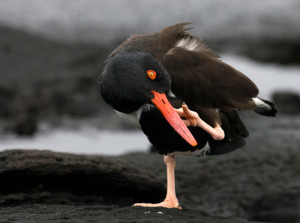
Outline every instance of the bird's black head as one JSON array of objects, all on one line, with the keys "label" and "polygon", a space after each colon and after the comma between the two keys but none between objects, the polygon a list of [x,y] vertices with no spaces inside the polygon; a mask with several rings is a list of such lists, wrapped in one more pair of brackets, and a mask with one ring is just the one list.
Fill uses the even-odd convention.
[{"label": "bird's black head", "polygon": [[124,51],[114,56],[110,57],[106,62],[103,71],[100,76],[100,91],[105,101],[118,111],[125,113],[130,113],[136,111],[145,104],[152,103],[160,110],[162,114],[168,122],[174,129],[180,135],[192,146],[196,146],[197,142],[168,100],[166,96],[171,91],[171,80],[169,75],[165,68],[160,63],[160,62],[151,55],[143,52],[132,52]]},{"label": "bird's black head", "polygon": [[105,101],[115,109],[121,112],[130,113],[136,110],[146,103],[151,103],[151,101],[154,97],[153,91],[168,94],[171,89],[171,80],[169,74],[159,61],[155,59],[152,55],[142,52],[132,52],[124,51],[114,56],[107,60],[100,78],[100,91]]}]

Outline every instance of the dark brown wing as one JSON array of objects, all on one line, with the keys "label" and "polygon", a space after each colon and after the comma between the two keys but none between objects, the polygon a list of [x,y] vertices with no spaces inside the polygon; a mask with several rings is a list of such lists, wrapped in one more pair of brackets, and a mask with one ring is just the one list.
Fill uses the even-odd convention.
[{"label": "dark brown wing", "polygon": [[230,66],[222,62],[217,54],[207,48],[199,38],[192,36],[186,32],[189,28],[185,27],[191,23],[181,23],[166,28],[157,33],[150,35],[134,35],[129,38],[112,52],[108,58],[113,56],[122,50],[143,51],[150,53],[163,64],[171,76],[172,82],[172,90],[175,95],[185,101],[188,105],[193,107],[200,106],[208,108],[219,108],[225,111],[231,111],[235,109],[243,110],[248,109],[254,109],[255,105],[252,100],[258,93],[258,89],[252,81],[244,75]]},{"label": "dark brown wing", "polygon": [[139,34],[131,36],[114,50],[108,57],[108,58],[112,57],[116,54],[123,50],[128,50],[133,51],[135,50],[140,51],[144,51],[152,54],[155,58],[161,62],[163,61],[163,58],[168,51],[173,48],[180,39],[189,34],[184,32],[190,28],[184,27],[191,23],[181,23],[166,28],[157,33],[148,35],[144,34]]},{"label": "dark brown wing", "polygon": [[236,109],[242,110],[253,109],[256,107],[252,99],[257,96],[258,90],[255,84],[247,77],[219,59],[217,54],[205,47],[201,40],[184,32],[182,32],[177,35],[179,38],[175,44],[165,55],[162,62],[165,67],[171,76],[172,82],[172,90],[175,95],[185,101],[188,105],[197,106],[201,106],[209,108],[218,108],[224,111],[232,111]]}]

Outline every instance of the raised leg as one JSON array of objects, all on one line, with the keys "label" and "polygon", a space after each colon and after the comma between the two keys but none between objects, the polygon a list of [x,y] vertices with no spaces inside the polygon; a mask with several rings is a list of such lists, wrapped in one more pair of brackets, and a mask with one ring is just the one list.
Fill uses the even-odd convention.
[{"label": "raised leg", "polygon": [[190,110],[189,110],[188,106],[184,103],[180,109],[176,109],[176,110],[180,117],[183,117],[187,119],[185,120],[183,120],[186,125],[195,127],[197,126],[209,133],[214,140],[223,140],[225,136],[224,132],[219,123],[216,122],[214,127],[212,127],[205,122],[205,121],[200,118],[197,112]]},{"label": "raised leg", "polygon": [[175,186],[175,168],[176,162],[175,157],[170,155],[166,155],[165,157],[164,155],[164,161],[166,165],[167,171],[167,193],[165,198],[164,201],[161,202],[156,204],[148,203],[138,203],[134,204],[134,206],[153,207],[159,207],[172,208],[176,208],[181,209],[181,208],[178,201],[176,197]]}]

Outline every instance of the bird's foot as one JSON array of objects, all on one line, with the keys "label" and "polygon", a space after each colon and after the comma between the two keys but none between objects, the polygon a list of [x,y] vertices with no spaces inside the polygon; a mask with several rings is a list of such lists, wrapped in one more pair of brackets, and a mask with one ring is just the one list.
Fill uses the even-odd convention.
[{"label": "bird's foot", "polygon": [[156,207],[173,208],[182,209],[177,200],[175,203],[174,201],[166,200],[162,201],[164,202],[156,203],[157,204],[149,203],[136,203],[132,206],[150,207]]},{"label": "bird's foot", "polygon": [[197,126],[209,133],[214,140],[223,140],[225,136],[224,130],[223,130],[218,122],[215,123],[215,127],[212,127],[205,122],[205,121],[201,119],[197,112],[190,110],[186,104],[184,103],[183,102],[182,108],[176,109],[175,109],[179,116],[183,118],[186,118],[182,121],[187,125],[185,126],[190,126],[195,127]]},{"label": "bird's foot", "polygon": [[175,109],[178,114],[180,117],[185,118],[183,121],[186,125],[187,126],[191,126],[196,127],[197,125],[201,120],[197,112],[190,110],[186,104],[184,102],[182,106],[182,107],[178,109]]}]

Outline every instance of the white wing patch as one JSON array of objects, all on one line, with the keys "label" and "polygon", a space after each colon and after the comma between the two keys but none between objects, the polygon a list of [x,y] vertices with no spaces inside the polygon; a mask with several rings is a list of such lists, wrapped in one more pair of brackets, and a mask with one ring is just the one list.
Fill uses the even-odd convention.
[{"label": "white wing patch", "polygon": [[202,44],[201,43],[197,38],[190,37],[187,37],[180,39],[175,46],[178,47],[179,47],[192,51],[196,51],[202,48]]},{"label": "white wing patch", "polygon": [[268,110],[271,110],[272,109],[269,105],[265,103],[260,99],[256,97],[257,98],[252,98],[252,99],[258,108],[264,108]]}]

